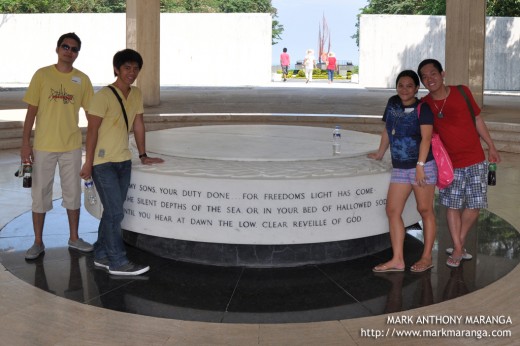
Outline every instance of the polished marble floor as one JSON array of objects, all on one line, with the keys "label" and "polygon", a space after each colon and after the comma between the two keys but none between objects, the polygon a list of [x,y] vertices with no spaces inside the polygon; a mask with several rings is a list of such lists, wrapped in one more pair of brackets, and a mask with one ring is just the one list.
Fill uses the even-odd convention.
[{"label": "polished marble floor", "polygon": [[[403,274],[379,277],[368,272],[370,265],[352,264],[354,272],[364,272],[366,279],[385,287],[386,291],[376,298],[378,309],[373,308],[367,317],[339,319],[333,321],[306,323],[207,323],[169,318],[158,318],[102,308],[86,301],[100,295],[88,255],[78,258],[79,269],[72,272],[81,274],[81,285],[69,285],[71,255],[65,247],[66,237],[61,232],[66,221],[59,218],[58,228],[52,227],[50,217],[45,232],[45,239],[48,249],[42,262],[49,293],[35,286],[36,263],[28,264],[23,258],[23,252],[30,243],[26,232],[9,236],[9,245],[2,237],[7,227],[13,227],[12,220],[22,213],[25,232],[30,228],[26,211],[30,210],[30,192],[20,187],[20,182],[12,174],[19,161],[19,149],[0,150],[0,345],[190,345],[411,345],[514,345],[520,334],[520,296],[519,292],[520,266],[516,265],[519,248],[508,224],[520,231],[520,155],[503,152],[497,185],[489,190],[489,210],[508,222],[505,226],[509,231],[499,237],[474,232],[469,251],[477,257],[463,264],[462,270],[452,270],[445,266],[446,256],[442,251],[434,252],[435,267],[428,276],[415,277],[408,271]],[[184,112],[263,112],[298,113],[308,112],[370,114],[381,114],[390,91],[356,90],[352,93],[342,89],[292,89],[283,84],[283,92],[277,90],[266,95],[257,88],[213,88],[202,92],[197,88],[176,88],[161,92],[161,105],[152,109],[147,113]],[[514,322],[510,325],[457,325],[449,327],[459,331],[467,329],[512,331],[512,337],[480,339],[470,338],[372,338],[362,335],[361,330],[388,329],[387,316],[414,316],[510,316]],[[486,121],[518,123],[518,96],[485,96],[486,106],[483,111]],[[0,109],[24,108],[21,92],[0,93]],[[95,227],[89,226],[84,212],[80,231],[84,239],[95,240]],[[447,230],[440,225],[436,248],[443,249],[450,245]],[[122,289],[138,283],[107,278],[105,285]],[[393,314],[382,313],[419,305],[422,291],[427,304],[433,299],[434,304]],[[267,291],[265,282],[256,282],[248,297],[254,298]],[[441,325],[426,324],[422,326],[397,326],[416,331],[446,328]],[[185,270],[196,269],[194,284],[213,286],[199,278],[203,268],[187,266]],[[182,288],[182,271],[176,269],[179,285],[175,290],[176,295]],[[500,222],[491,221],[490,230],[500,232]],[[153,266],[148,281],[158,274],[155,262],[149,262]],[[352,280],[351,286],[361,290],[361,280]],[[119,297],[129,308],[132,296]],[[70,286],[69,297],[74,295],[75,300],[61,298]],[[56,181],[54,195],[61,196],[59,185]],[[61,267],[54,268],[49,264],[61,261]],[[353,274],[345,271],[343,283]],[[279,285],[270,289],[277,294],[281,290]],[[174,269],[181,264],[166,261]],[[198,293],[202,302],[210,298]],[[139,306],[145,306],[152,303],[143,300]],[[156,312],[165,305],[155,304]],[[360,302],[360,306],[368,306],[370,302]],[[20,273],[25,267],[25,280]],[[355,295],[356,291],[347,288],[348,292]],[[437,220],[445,220],[441,213]],[[443,301],[447,297],[461,297]],[[3,262],[9,256],[9,264]],[[407,264],[413,263],[409,256]]]},{"label": "polished marble floor", "polygon": [[[447,256],[441,249],[445,248],[442,237],[436,241],[434,256],[435,268],[420,274],[410,272],[375,274],[370,269],[391,256],[391,249],[371,256],[340,263],[277,269],[205,266],[164,259],[128,246],[130,260],[152,266],[152,271],[142,276],[128,278],[112,276],[105,271],[94,267],[92,254],[86,254],[67,248],[68,231],[65,212],[60,205],[61,200],[56,200],[54,210],[47,215],[44,237],[46,252],[36,260],[24,260],[24,252],[33,242],[30,212],[24,213],[7,224],[0,232],[0,262],[19,279],[60,297],[102,308],[142,315],[182,320],[222,323],[290,323],[328,321],[373,316],[417,308],[459,297],[484,287],[504,276],[520,262],[520,234],[503,219],[487,211],[482,212],[467,250],[474,254],[474,260],[464,262],[459,268],[449,268],[444,263]],[[420,257],[422,246],[420,229],[411,227],[405,241],[406,262],[408,267]],[[80,234],[86,241],[95,242],[98,221],[83,210],[80,223]],[[437,207],[439,236],[447,233],[442,209]]]}]

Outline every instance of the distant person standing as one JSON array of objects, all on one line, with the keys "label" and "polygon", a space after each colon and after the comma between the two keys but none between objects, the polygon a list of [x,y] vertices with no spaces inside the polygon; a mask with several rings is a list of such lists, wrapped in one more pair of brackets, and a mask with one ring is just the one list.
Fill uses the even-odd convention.
[{"label": "distant person standing", "polygon": [[329,51],[328,56],[326,61],[327,65],[328,82],[329,84],[333,82],[335,70],[336,70],[336,58],[334,53]]},{"label": "distant person standing", "polygon": [[[78,125],[80,106],[87,110],[94,91],[91,82],[87,75],[73,67],[81,48],[81,41],[75,33],[66,33],[59,38],[55,50],[58,57],[58,63],[38,69],[33,76],[23,99],[28,105],[22,136],[21,158],[22,162],[33,162],[32,191],[32,219],[35,238],[34,243],[26,252],[25,258],[29,260],[36,259],[44,252],[45,248],[42,237],[46,212],[53,210],[52,197],[55,172],[58,164],[63,200],[61,204],[67,211],[70,234],[68,247],[87,252],[93,251],[93,246],[79,238],[78,231],[81,200],[81,182],[79,174],[81,168],[82,152],[82,134]],[[36,121],[34,142],[31,147],[31,131]]]},{"label": "distant person standing", "polygon": [[311,48],[306,51],[306,56],[305,56],[303,64],[305,69],[306,83],[310,81],[312,81],[313,69],[315,68],[316,64],[315,55],[314,57],[314,52]]},{"label": "distant person standing", "polygon": [[328,57],[328,53],[326,52],[322,52],[321,56],[320,57],[320,63],[322,62],[326,64],[327,62]]},{"label": "distant person standing", "polygon": [[290,67],[290,57],[288,53],[287,52],[287,48],[283,48],[283,51],[280,56],[280,62],[282,69],[283,80],[284,82],[287,80],[289,65]]}]

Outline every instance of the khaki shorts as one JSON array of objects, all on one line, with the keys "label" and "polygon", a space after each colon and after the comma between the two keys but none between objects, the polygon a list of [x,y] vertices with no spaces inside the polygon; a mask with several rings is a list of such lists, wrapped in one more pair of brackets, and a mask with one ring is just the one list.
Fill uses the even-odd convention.
[{"label": "khaki shorts", "polygon": [[53,188],[56,166],[58,165],[63,199],[62,206],[69,210],[78,210],[81,206],[81,180],[79,174],[81,169],[82,157],[82,152],[80,148],[75,150],[66,152],[50,152],[33,150],[34,157],[32,179],[32,211],[38,213],[44,213],[52,210]]}]

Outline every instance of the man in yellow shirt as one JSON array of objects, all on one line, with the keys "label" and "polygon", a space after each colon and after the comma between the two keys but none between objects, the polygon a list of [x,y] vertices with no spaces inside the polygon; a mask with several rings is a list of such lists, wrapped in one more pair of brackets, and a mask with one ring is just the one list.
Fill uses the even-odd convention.
[{"label": "man in yellow shirt", "polygon": [[[82,240],[78,235],[79,216],[81,203],[81,181],[79,176],[82,154],[81,150],[82,142],[81,130],[78,125],[80,106],[86,111],[93,93],[91,81],[87,75],[72,66],[81,50],[81,41],[75,33],[66,33],[58,39],[56,50],[59,59],[56,64],[41,68],[34,74],[23,99],[28,105],[24,126],[21,153],[21,162],[33,164],[32,192],[32,214],[35,239],[33,246],[26,251],[25,259],[36,259],[45,249],[42,237],[46,212],[52,209],[52,194],[56,164],[59,168],[63,200],[61,205],[67,209],[70,230],[69,247],[85,252],[93,251],[92,245]],[[33,146],[31,146],[31,131],[36,121]]]},{"label": "man in yellow shirt", "polygon": [[94,245],[94,266],[107,270],[110,274],[127,276],[144,274],[150,267],[129,262],[121,235],[121,225],[124,215],[123,206],[130,183],[132,162],[129,147],[129,131],[133,129],[140,160],[142,164],[150,164],[164,162],[159,158],[148,157],[145,148],[145,129],[143,117],[144,110],[142,94],[139,88],[132,85],[138,76],[143,64],[142,56],[137,51],[126,49],[115,53],[113,60],[113,65],[116,81],[111,85],[103,88],[95,94],[89,106],[87,115],[88,125],[86,143],[86,158],[80,173],[81,177],[85,179],[92,177],[103,206],[103,211],[98,230],[98,238]]}]

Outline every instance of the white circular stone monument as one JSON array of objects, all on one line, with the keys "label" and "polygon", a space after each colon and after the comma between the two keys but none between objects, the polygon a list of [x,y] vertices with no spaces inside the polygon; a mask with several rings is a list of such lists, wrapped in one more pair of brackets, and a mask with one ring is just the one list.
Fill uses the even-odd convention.
[{"label": "white circular stone monument", "polygon": [[[389,248],[388,225],[385,209],[391,166],[389,156],[382,161],[369,160],[365,155],[378,149],[380,136],[358,132],[342,130],[341,155],[332,155],[332,129],[298,126],[256,125],[222,125],[178,128],[147,133],[146,141],[149,154],[163,157],[166,163],[150,166],[134,161],[131,183],[125,204],[124,239],[130,244],[164,257],[193,262],[220,265],[260,266],[292,266],[313,263],[333,262],[360,257]],[[412,193],[402,214],[406,225],[413,225],[420,220]],[[100,213],[90,209],[91,214],[99,218]]]}]

